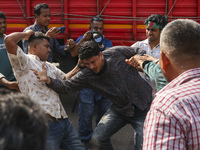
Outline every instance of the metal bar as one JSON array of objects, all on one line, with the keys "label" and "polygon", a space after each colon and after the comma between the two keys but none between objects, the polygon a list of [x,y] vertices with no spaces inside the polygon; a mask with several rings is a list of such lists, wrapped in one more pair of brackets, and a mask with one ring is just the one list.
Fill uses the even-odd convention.
[{"label": "metal bar", "polygon": [[31,24],[31,18],[35,18],[33,17],[31,17],[31,0],[26,0],[26,10],[27,18],[26,16],[27,22],[27,26],[30,26]]},{"label": "metal bar", "polygon": [[[64,40],[65,43],[68,41],[66,40],[70,38],[69,33],[69,19],[67,15],[66,17],[67,19],[64,18],[65,16],[63,18],[65,27],[67,27],[65,29],[65,33],[64,33],[66,38]],[[69,0],[64,0],[64,7],[63,5],[64,9],[63,7],[64,11],[64,14],[63,15],[70,13],[69,12]]]},{"label": "metal bar", "polygon": [[100,11],[99,10],[99,1],[97,0],[97,14],[98,16]]},{"label": "metal bar", "polygon": [[165,11],[165,17],[169,17],[167,16],[168,12],[167,14],[168,10],[168,0],[166,0]]},{"label": "metal bar", "polygon": [[167,17],[168,17],[174,7],[175,3],[176,5],[177,0],[175,0],[172,6],[167,15]]},{"label": "metal bar", "polygon": [[[133,22],[133,40],[137,41],[137,32],[136,25],[137,27],[136,21],[137,20],[132,20]],[[133,18],[137,16],[137,13],[136,6],[137,8],[136,4],[136,0],[132,0],[132,3],[133,7],[132,5],[133,12],[132,17],[133,15]]]},{"label": "metal bar", "polygon": [[[200,0],[198,0],[197,3],[197,10],[198,12],[197,13],[199,19],[200,16]],[[200,21],[197,22],[200,23]]]},{"label": "metal bar", "polygon": [[61,16],[63,19],[64,15],[63,16],[64,13],[63,9],[64,5],[63,0],[61,0]]},{"label": "metal bar", "polygon": [[20,0],[17,0],[18,3],[21,10],[23,14],[24,18],[26,18],[26,15],[19,1]]},{"label": "metal bar", "polygon": [[108,0],[107,4],[105,6],[102,10],[100,14],[99,15],[100,17],[101,15],[107,6],[109,4],[110,0]]}]

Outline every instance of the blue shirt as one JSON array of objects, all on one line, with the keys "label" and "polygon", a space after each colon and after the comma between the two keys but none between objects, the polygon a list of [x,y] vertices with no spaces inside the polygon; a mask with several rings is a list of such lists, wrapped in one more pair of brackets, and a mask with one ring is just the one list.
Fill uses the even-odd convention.
[{"label": "blue shirt", "polygon": [[[113,45],[111,41],[112,40],[106,39],[104,37],[102,47],[100,47],[100,50],[103,51],[107,48],[114,46]],[[76,41],[75,43],[77,44],[81,39],[83,36],[82,34]]]},{"label": "blue shirt", "polygon": [[[10,61],[8,57],[7,51],[4,43],[5,34],[2,39],[1,37],[0,40],[0,73],[4,75],[7,80],[10,81],[14,79],[15,78],[14,74],[12,70],[12,65],[11,67]],[[3,85],[1,84],[0,84],[1,87]]]},{"label": "blue shirt", "polygon": [[[64,45],[62,46],[60,45],[56,39],[57,38],[54,38],[50,40],[50,46],[51,52],[50,52],[47,60],[48,62],[52,62],[53,60],[53,53],[55,52],[61,54],[61,55],[65,55]],[[23,32],[27,31],[28,30],[32,30],[36,32],[36,31],[45,33],[49,30],[46,26],[46,32],[42,32],[44,31],[36,24],[36,21],[34,24],[26,28],[25,28]],[[24,39],[22,39],[23,50],[27,55],[28,51],[28,41]]]}]

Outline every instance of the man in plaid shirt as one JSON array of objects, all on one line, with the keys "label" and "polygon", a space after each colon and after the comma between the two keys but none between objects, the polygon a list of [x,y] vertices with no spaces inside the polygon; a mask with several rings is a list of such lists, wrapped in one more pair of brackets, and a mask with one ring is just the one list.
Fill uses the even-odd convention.
[{"label": "man in plaid shirt", "polygon": [[144,131],[144,136],[143,149],[146,150],[176,149],[178,150],[182,149],[195,150],[200,149],[200,25],[196,22],[192,20],[184,19],[178,19],[168,24],[163,30],[161,34],[161,38],[160,43],[161,44],[160,65],[162,71],[166,78],[170,83],[157,93],[155,98],[152,103],[149,111],[145,120]]}]

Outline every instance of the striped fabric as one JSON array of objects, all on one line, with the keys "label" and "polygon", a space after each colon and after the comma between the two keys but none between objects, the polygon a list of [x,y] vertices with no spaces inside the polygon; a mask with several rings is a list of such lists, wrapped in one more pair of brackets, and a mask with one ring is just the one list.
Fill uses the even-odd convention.
[{"label": "striped fabric", "polygon": [[197,69],[192,69],[185,72],[180,75],[166,86],[159,92],[157,93],[155,98],[152,103],[150,110],[147,115],[144,126],[144,136],[143,149],[146,150],[179,150],[183,149],[194,150],[200,149],[200,68],[195,68]]}]

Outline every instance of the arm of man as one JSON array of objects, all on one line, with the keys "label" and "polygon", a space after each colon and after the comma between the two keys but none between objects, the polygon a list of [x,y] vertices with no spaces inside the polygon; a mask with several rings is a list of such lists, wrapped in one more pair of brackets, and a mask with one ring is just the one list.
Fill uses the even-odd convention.
[{"label": "arm of man", "polygon": [[139,71],[143,72],[143,65],[142,65],[145,60],[145,59],[142,58],[145,56],[135,55],[130,58],[131,59],[126,59],[125,62],[133,67],[134,67]]},{"label": "arm of man", "polygon": [[[44,64],[42,66],[42,71],[34,70],[36,69],[31,69],[34,73],[38,79],[39,82],[44,82],[51,88],[58,93],[66,93],[70,91],[77,91],[85,87],[85,80],[83,76],[81,77],[82,74],[80,73],[78,76],[77,74],[83,67],[82,63],[79,60],[79,64],[75,66],[75,68],[66,74],[65,77],[66,78],[65,81],[63,81],[56,79],[51,78],[47,76],[47,72],[46,68]],[[70,78],[74,77],[71,79]],[[70,80],[66,80],[69,79],[70,79]]]},{"label": "arm of man", "polygon": [[90,40],[92,35],[90,31],[87,31],[83,36],[82,38],[78,39],[77,38],[76,44],[71,50],[70,48],[71,54],[72,57],[76,57],[78,54],[78,50],[80,46],[80,44],[86,41]]},{"label": "arm of man", "polygon": [[16,32],[12,33],[5,37],[5,42],[6,48],[8,52],[8,53],[16,55],[17,53],[17,49],[18,45],[17,44],[20,40],[24,38],[24,39],[28,40],[30,36],[35,32],[31,30],[27,30],[26,32]]},{"label": "arm of man", "polygon": [[18,82],[16,81],[9,81],[3,77],[4,78],[0,78],[0,83],[5,86],[9,88],[10,89],[15,89],[19,91]]},{"label": "arm of man", "polygon": [[15,89],[19,91],[18,82],[16,81],[8,81],[3,74],[0,73],[0,84],[1,84],[9,88],[10,89]]},{"label": "arm of man", "polygon": [[84,63],[82,62],[83,61],[79,59],[77,64],[71,71],[66,74],[65,78],[68,79],[72,77],[78,73],[79,71],[85,67]]},{"label": "arm of man", "polygon": [[160,91],[164,86],[168,84],[168,83],[163,73],[162,72],[162,71],[159,64],[157,64],[154,62],[149,60],[145,60],[147,61],[144,61],[142,65],[143,65],[143,70],[145,73],[146,74],[152,79],[155,81],[156,85],[157,91]]},{"label": "arm of man", "polygon": [[[152,61],[154,62],[158,60],[153,57],[145,54],[143,55],[145,56],[135,55],[133,56],[129,59],[127,59],[125,60],[127,64],[132,65],[130,66],[134,67],[139,71],[143,71],[144,63],[145,61],[150,60],[147,62]],[[148,73],[147,74],[148,76]]]}]

